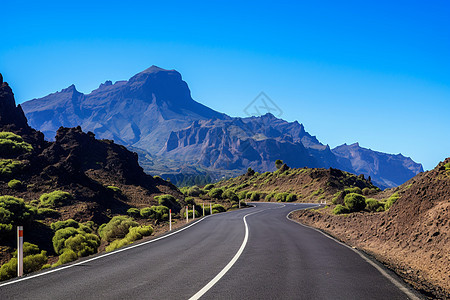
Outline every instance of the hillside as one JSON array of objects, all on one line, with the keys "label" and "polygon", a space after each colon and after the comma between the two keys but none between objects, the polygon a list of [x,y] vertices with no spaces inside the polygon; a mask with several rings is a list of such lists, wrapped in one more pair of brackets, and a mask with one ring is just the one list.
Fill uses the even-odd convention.
[{"label": "hillside", "polygon": [[85,130],[93,132],[97,137],[111,140],[128,147],[139,153],[139,161],[147,173],[172,179],[176,183],[199,183],[242,174],[249,167],[261,172],[274,170],[272,162],[277,159],[283,159],[292,167],[308,167],[339,168],[355,174],[370,176],[375,184],[382,188],[393,187],[401,184],[423,170],[421,165],[404,156],[381,153],[353,145],[349,146],[345,145],[332,149],[307,132],[302,124],[279,119],[268,113],[264,115],[244,118],[234,118],[213,110],[193,100],[186,82],[182,80],[181,74],[174,70],[166,70],[153,66],[126,80],[115,82],[107,81],[89,94],[84,94],[77,91],[74,85],[45,97],[24,102],[22,106],[32,126],[43,132],[47,139],[53,140],[59,126],[70,127],[80,126]]},{"label": "hillside", "polygon": [[[173,208],[174,216],[180,218],[181,207],[185,205],[183,194],[172,184],[161,179],[147,175],[139,165],[137,155],[129,151],[125,147],[108,140],[97,140],[92,132],[85,133],[79,128],[58,128],[54,143],[45,141],[43,134],[31,128],[20,106],[16,106],[12,91],[7,83],[2,82],[0,88],[0,262],[2,266],[0,270],[0,281],[14,276],[15,226],[24,225],[27,259],[25,266],[26,272],[36,271],[43,267],[50,267],[47,263],[58,265],[96,252],[109,247],[117,247],[151,234],[159,229],[167,219],[168,208]],[[112,218],[117,223],[127,224],[117,236],[110,236],[100,225],[110,223]],[[133,237],[126,235],[133,226]],[[133,215],[138,221],[134,221],[125,215]]]},{"label": "hillside", "polygon": [[331,212],[335,205],[324,209],[295,212],[292,217],[302,223],[313,226],[325,231],[350,245],[369,253],[395,271],[416,288],[433,298],[450,299],[450,243],[449,239],[450,227],[450,158],[448,158],[434,169],[416,176],[399,187],[381,192],[370,197],[383,201],[387,199],[393,199],[391,208],[385,212],[378,213],[363,211],[340,215],[335,215]]}]

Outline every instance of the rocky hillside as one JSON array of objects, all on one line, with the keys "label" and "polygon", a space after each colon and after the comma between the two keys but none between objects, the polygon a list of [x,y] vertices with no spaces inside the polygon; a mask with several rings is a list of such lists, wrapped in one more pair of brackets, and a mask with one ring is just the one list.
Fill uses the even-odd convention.
[{"label": "rocky hillside", "polygon": [[[100,224],[109,222],[113,217],[123,215],[118,220],[127,222],[127,233],[130,226],[143,225],[137,236],[149,235],[154,231],[149,225],[154,225],[161,221],[166,221],[169,208],[177,215],[185,204],[183,194],[172,184],[159,178],[147,175],[139,165],[137,154],[129,151],[125,147],[108,140],[97,140],[92,132],[85,133],[79,128],[58,128],[54,142],[44,141],[44,135],[30,127],[20,105],[16,106],[12,90],[7,83],[1,81],[0,88],[0,263],[2,264],[12,257],[15,243],[14,232],[16,225],[24,225],[26,241],[35,245],[28,247],[34,256],[29,271],[38,270],[47,260],[47,253],[50,258],[49,263],[55,263],[59,256],[59,264],[73,260],[80,256],[91,255],[115,240],[111,237],[103,238]],[[54,243],[60,229],[65,230],[66,238],[73,237],[72,248],[60,248],[65,243]],[[14,258],[8,263],[1,266],[0,273],[0,280],[13,276]],[[124,215],[132,215],[138,219],[139,223],[125,219]],[[126,240],[113,245],[116,247],[131,242]],[[46,251],[45,255],[39,252],[38,248]]]},{"label": "rocky hillside", "polygon": [[293,167],[309,167],[338,168],[354,173],[372,177],[373,182],[382,188],[397,186],[422,171],[422,166],[403,156],[380,153],[353,145],[349,146],[345,145],[332,149],[307,132],[302,124],[296,122],[288,122],[268,114],[261,116],[245,118],[233,118],[215,111],[193,100],[188,87],[176,70],[166,70],[153,66],[125,81],[112,82],[107,81],[89,94],[79,93],[73,85],[58,92],[39,99],[34,99],[23,103],[23,108],[32,126],[43,132],[48,139],[53,139],[59,126],[71,127],[80,126],[100,138],[109,139],[133,149],[139,153],[140,162],[147,172],[154,175],[158,174],[176,180],[185,180],[185,176],[209,178],[213,179],[241,174],[249,167],[261,172],[274,170],[272,162],[276,159],[282,159]]},{"label": "rocky hillside", "polygon": [[272,172],[259,173],[249,168],[246,174],[216,183],[213,187],[223,190],[224,193],[231,192],[236,194],[241,200],[246,199],[252,201],[287,202],[330,203],[337,193],[349,188],[356,188],[368,194],[375,194],[379,192],[379,188],[373,185],[370,179],[364,178],[364,175],[357,176],[347,172],[331,168],[327,169],[319,168],[289,168],[286,164],[282,164],[276,171]]},{"label": "rocky hillside", "polygon": [[[335,205],[325,209],[296,212],[293,217],[301,222],[321,229],[327,232],[348,244],[363,250],[374,256],[395,271],[416,288],[432,298],[446,299],[450,298],[450,178],[450,158],[448,158],[434,169],[425,173],[421,173],[399,187],[370,196],[387,204],[390,198],[392,206],[387,211],[375,213],[363,211],[340,215],[335,215],[331,212]],[[365,203],[377,203],[372,200]]]}]

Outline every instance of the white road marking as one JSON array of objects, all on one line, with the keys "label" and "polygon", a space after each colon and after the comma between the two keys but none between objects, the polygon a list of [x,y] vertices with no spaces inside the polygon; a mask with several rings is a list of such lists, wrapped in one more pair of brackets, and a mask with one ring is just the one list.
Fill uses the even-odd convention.
[{"label": "white road marking", "polygon": [[[236,262],[239,258],[243,252],[245,248],[248,241],[249,232],[248,225],[246,220],[247,216],[262,212],[270,209],[264,209],[259,211],[247,214],[243,218],[244,223],[245,227],[245,234],[244,239],[239,249],[235,255],[227,265],[208,283],[188,300],[196,300],[200,298],[218,282],[231,268]],[[285,207],[287,205],[282,205],[275,208],[269,208],[272,209],[276,209]],[[278,204],[277,202],[273,204]]]},{"label": "white road marking", "polygon": [[[420,298],[418,297],[407,287],[394,278],[384,270],[384,269],[367,257],[362,253],[356,249],[351,247],[348,245],[336,239],[324,232],[315,228],[301,223],[295,220],[289,218],[289,215],[298,210],[294,210],[289,213],[286,217],[287,219],[296,223],[302,226],[319,232],[328,238],[346,247],[356,253],[368,263],[381,273],[381,275],[388,279],[392,283],[411,299],[414,300],[420,300]],[[303,209],[298,209],[301,210]]]}]

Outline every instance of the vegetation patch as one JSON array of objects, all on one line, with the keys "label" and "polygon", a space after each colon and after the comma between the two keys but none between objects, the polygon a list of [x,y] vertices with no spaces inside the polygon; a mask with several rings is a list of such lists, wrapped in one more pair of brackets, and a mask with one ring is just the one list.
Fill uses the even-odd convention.
[{"label": "vegetation patch", "polygon": [[48,207],[52,208],[59,207],[70,204],[72,202],[73,198],[73,197],[70,193],[58,190],[57,190],[50,193],[44,193],[40,198],[40,205],[43,207]]},{"label": "vegetation patch", "polygon": [[28,224],[32,221],[33,217],[33,212],[31,208],[25,205],[25,203],[22,199],[13,197],[13,196],[6,195],[4,196],[0,196],[0,240],[7,234],[11,233],[14,227],[18,225],[24,225]]},{"label": "vegetation patch", "polygon": [[364,209],[366,205],[365,197],[363,195],[356,193],[350,193],[345,196],[344,201],[345,205],[349,210],[351,212],[356,212],[360,211]]},{"label": "vegetation patch", "polygon": [[8,181],[8,187],[12,189],[19,190],[23,188],[24,187],[23,183],[19,180],[15,179]]},{"label": "vegetation patch", "polygon": [[[37,245],[26,242],[23,245],[23,253],[24,257],[23,262],[23,268],[24,274],[26,274],[37,271],[42,269],[45,264],[46,264],[48,259],[46,251],[40,251]],[[0,269],[0,281],[9,279],[17,276],[17,249],[13,254],[13,258],[8,262],[2,265]]]},{"label": "vegetation patch", "polygon": [[25,165],[22,161],[15,160],[9,159],[1,159],[0,162],[0,177],[6,178],[10,178],[15,175],[21,172],[23,169]]},{"label": "vegetation patch", "polygon": [[115,216],[107,223],[101,225],[98,230],[100,237],[104,240],[109,242],[118,239],[124,238],[129,231],[129,228],[138,226],[139,224],[129,217],[125,216]]},{"label": "vegetation patch", "polygon": [[158,220],[159,221],[168,220],[169,216],[169,208],[165,206],[161,205],[157,206],[153,206],[141,209],[140,211],[140,215],[142,218]]},{"label": "vegetation patch", "polygon": [[339,204],[333,209],[333,213],[337,215],[340,214],[346,214],[350,212],[348,208],[347,207],[340,204]]},{"label": "vegetation patch", "polygon": [[396,193],[395,193],[389,197],[385,204],[384,209],[385,207],[385,210],[391,209],[390,208],[400,197],[397,191]]},{"label": "vegetation patch", "polygon": [[29,143],[24,142],[21,136],[15,134],[11,132],[0,132],[0,156],[5,157],[11,157],[30,152],[34,149]]},{"label": "vegetation patch", "polygon": [[130,227],[129,231],[123,239],[114,240],[111,244],[106,247],[106,251],[109,252],[132,243],[133,242],[141,239],[145,236],[150,236],[153,232],[153,228],[150,225],[148,226]]},{"label": "vegetation patch", "polygon": [[444,165],[446,171],[450,171],[450,162]]},{"label": "vegetation patch", "polygon": [[122,193],[122,190],[118,187],[111,185],[106,187],[108,188],[106,189],[108,189],[116,193]]}]

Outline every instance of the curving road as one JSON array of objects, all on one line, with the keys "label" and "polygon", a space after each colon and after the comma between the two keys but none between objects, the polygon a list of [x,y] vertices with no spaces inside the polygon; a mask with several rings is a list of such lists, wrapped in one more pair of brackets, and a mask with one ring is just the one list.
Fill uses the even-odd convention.
[{"label": "curving road", "polygon": [[206,217],[181,230],[154,240],[135,245],[106,255],[98,255],[73,264],[0,284],[0,299],[208,299],[406,299],[417,298],[414,292],[400,285],[398,279],[390,280],[381,274],[379,270],[351,249],[331,239],[317,231],[300,225],[285,218],[290,211],[313,206],[312,204],[288,204],[256,203],[255,207]]}]

